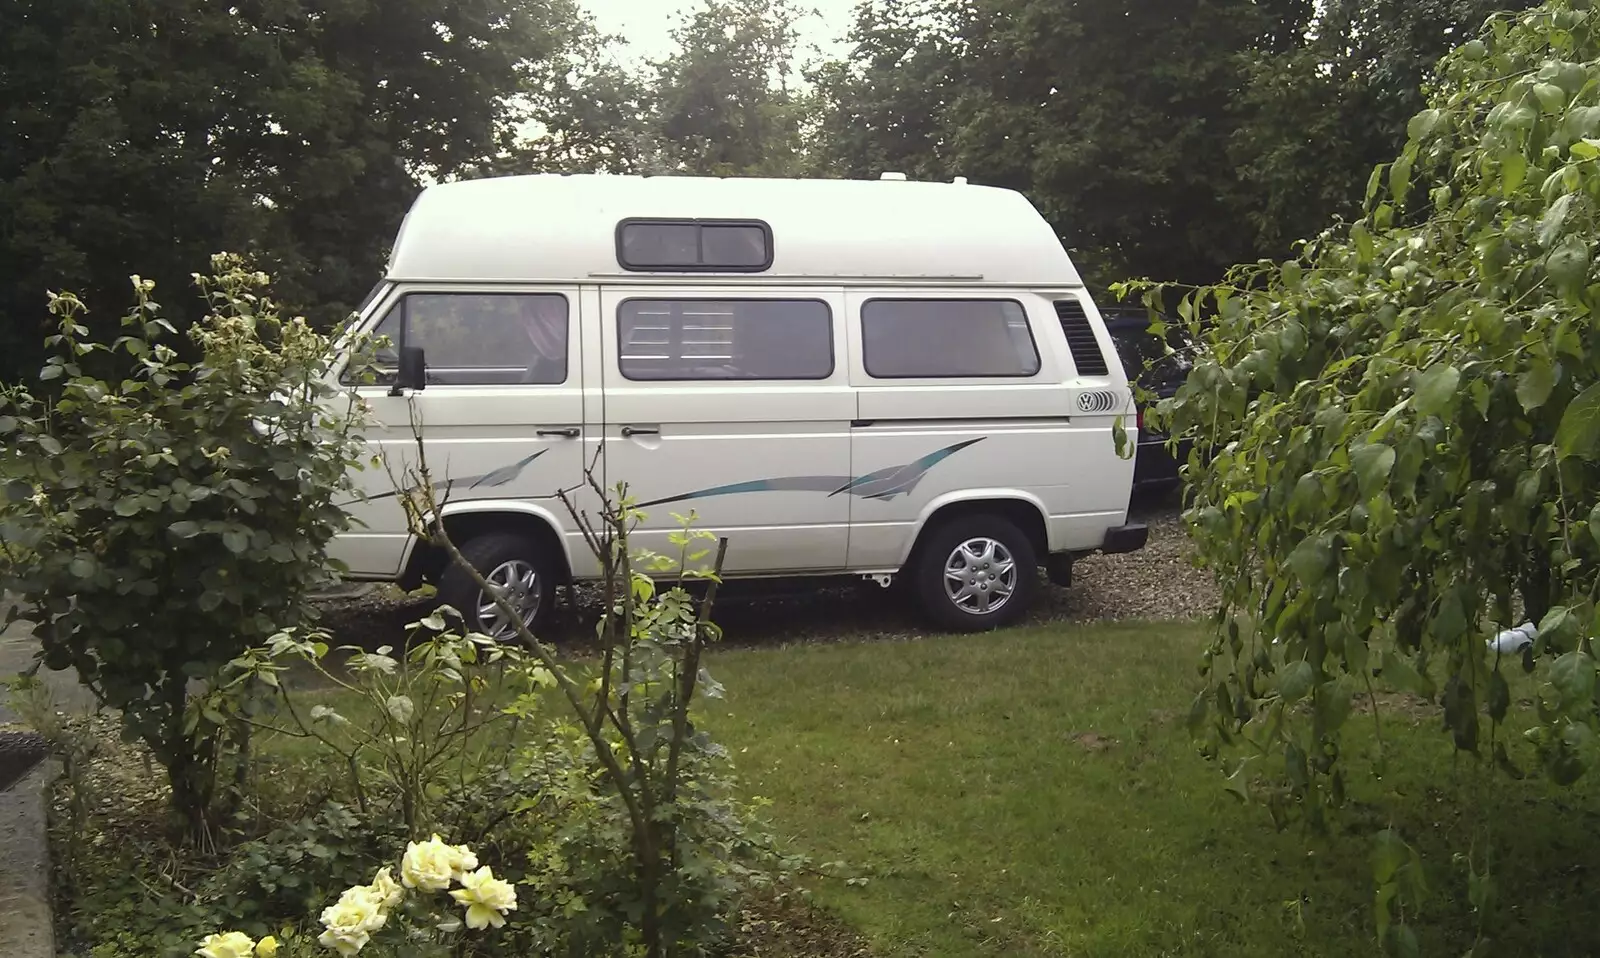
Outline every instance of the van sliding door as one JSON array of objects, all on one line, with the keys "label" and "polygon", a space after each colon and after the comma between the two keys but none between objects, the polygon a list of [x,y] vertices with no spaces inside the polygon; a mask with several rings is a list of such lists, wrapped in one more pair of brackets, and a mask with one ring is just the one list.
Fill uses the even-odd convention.
[{"label": "van sliding door", "polygon": [[843,356],[843,291],[675,285],[606,289],[601,292],[605,475],[608,486],[624,481],[647,516],[634,544],[664,554],[676,554],[667,536],[679,526],[674,514],[696,514],[696,528],[730,538],[726,570],[740,575],[840,572],[848,550],[849,497],[838,493],[851,479],[849,430],[856,406]]}]

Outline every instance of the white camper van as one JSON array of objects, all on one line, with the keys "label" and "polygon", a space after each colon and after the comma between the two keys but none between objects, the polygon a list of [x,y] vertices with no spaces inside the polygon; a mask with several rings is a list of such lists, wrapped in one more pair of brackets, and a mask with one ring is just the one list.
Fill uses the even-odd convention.
[{"label": "white camper van", "polygon": [[[432,478],[450,488],[441,520],[463,552],[532,624],[552,610],[556,586],[597,575],[598,564],[554,492],[580,486],[591,463],[608,489],[625,480],[647,515],[634,544],[666,553],[676,514],[696,513],[697,527],[728,537],[727,577],[857,576],[905,583],[937,624],[952,630],[985,630],[1016,620],[1036,590],[1041,566],[1064,586],[1076,556],[1142,548],[1147,530],[1127,522],[1133,462],[1117,456],[1112,425],[1133,410],[1130,389],[1100,315],[1052,229],[1018,192],[954,183],[796,180],[534,175],[429,186],[411,208],[396,239],[386,276],[361,311],[359,328],[392,340],[378,385],[356,385],[341,361],[332,374],[369,401],[380,424],[367,437],[395,465],[414,457],[413,416],[420,424]],[[442,597],[492,635],[512,630],[467,576],[409,533],[388,472],[368,469],[360,479],[369,498],[353,507],[362,524],[333,545],[352,578],[437,584]]]}]

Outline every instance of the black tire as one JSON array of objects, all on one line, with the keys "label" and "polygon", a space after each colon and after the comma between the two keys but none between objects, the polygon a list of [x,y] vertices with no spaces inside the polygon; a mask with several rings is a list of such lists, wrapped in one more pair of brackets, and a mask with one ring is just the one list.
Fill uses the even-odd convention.
[{"label": "black tire", "polygon": [[[519,563],[533,572],[536,603],[528,624],[537,634],[549,621],[555,606],[557,584],[554,565],[546,549],[533,539],[512,533],[489,533],[470,540],[460,547],[461,556],[482,576],[489,578],[501,570],[514,571]],[[439,578],[438,593],[440,603],[452,606],[463,615],[468,631],[477,631],[510,640],[517,637],[513,630],[499,635],[478,616],[478,610],[490,601],[470,575],[452,561]]]},{"label": "black tire", "polygon": [[[1038,590],[1037,556],[1030,538],[1010,521],[998,515],[973,515],[952,519],[925,535],[910,569],[914,591],[922,610],[935,627],[949,632],[977,632],[993,630],[1014,624],[1026,614]],[[970,596],[968,608],[959,603],[946,588],[948,565],[957,559],[957,550],[967,543],[989,541],[999,545],[992,557],[1009,554],[1011,561],[1010,591],[1003,601],[995,604],[993,591]],[[1007,580],[1003,572],[979,566],[969,584],[982,589],[981,575],[989,575],[988,587],[994,589]],[[985,594],[992,607],[982,612]]]}]

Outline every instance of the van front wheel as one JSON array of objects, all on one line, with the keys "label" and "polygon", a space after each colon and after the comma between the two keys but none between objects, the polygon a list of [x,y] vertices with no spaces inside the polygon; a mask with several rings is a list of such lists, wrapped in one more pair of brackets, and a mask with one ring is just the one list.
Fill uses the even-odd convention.
[{"label": "van front wheel", "polygon": [[[489,590],[482,589],[469,573],[454,562],[440,575],[438,586],[439,600],[461,613],[469,630],[481,632],[504,642],[518,638],[515,620],[519,620],[531,630],[546,622],[554,606],[555,579],[549,559],[537,543],[518,535],[497,533],[471,539],[460,547],[461,555],[488,584]],[[515,618],[506,616],[495,600],[497,594],[512,606]]]},{"label": "van front wheel", "polygon": [[981,515],[955,519],[933,532],[921,546],[913,573],[922,608],[939,628],[951,631],[972,632],[991,630],[1015,623],[1025,614],[1037,589],[1037,559],[1030,539],[1012,523],[1002,517]]}]

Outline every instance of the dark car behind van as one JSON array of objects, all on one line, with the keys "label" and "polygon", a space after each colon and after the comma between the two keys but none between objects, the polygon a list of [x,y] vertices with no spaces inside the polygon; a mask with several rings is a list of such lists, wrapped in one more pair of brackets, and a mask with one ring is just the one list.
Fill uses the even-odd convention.
[{"label": "dark car behind van", "polygon": [[1148,403],[1173,396],[1189,374],[1190,364],[1182,345],[1181,330],[1174,330],[1167,336],[1177,352],[1166,354],[1161,338],[1149,332],[1150,314],[1142,307],[1108,306],[1101,311],[1129,379],[1136,384],[1136,399],[1139,403],[1137,450],[1133,483],[1138,491],[1149,491],[1175,487],[1180,483],[1179,466],[1187,457],[1190,443],[1182,443],[1176,457],[1168,447],[1168,435],[1146,427],[1143,407]]}]

